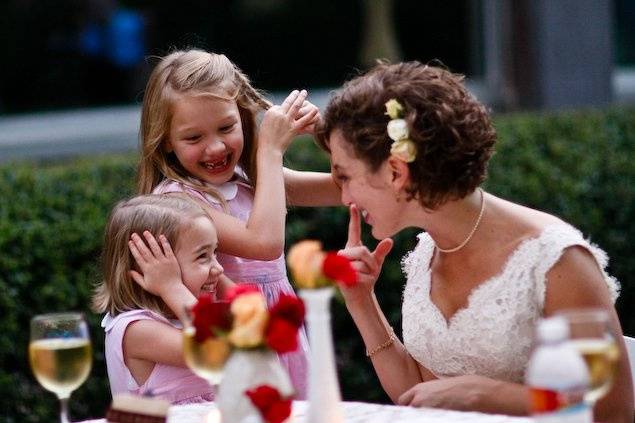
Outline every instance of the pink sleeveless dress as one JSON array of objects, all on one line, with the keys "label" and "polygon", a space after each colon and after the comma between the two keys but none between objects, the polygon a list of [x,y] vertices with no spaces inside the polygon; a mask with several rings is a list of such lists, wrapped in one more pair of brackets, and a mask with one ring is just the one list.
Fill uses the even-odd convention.
[{"label": "pink sleeveless dress", "polygon": [[[253,260],[225,254],[217,253],[218,262],[223,266],[225,275],[237,283],[248,283],[257,285],[265,297],[268,306],[272,306],[277,300],[281,293],[296,295],[287,277],[284,254],[274,260],[268,261]],[[306,394],[308,379],[308,364],[307,360],[309,348],[305,330],[301,328],[299,335],[299,345],[296,351],[279,355],[279,359],[288,372],[296,392],[295,399],[302,400],[306,398]],[[229,214],[245,222],[248,220],[253,204],[253,190],[250,185],[239,180],[238,182],[231,181],[215,187],[228,203]],[[193,189],[173,180],[166,179],[153,190],[154,194],[174,192],[185,192],[199,198],[218,210],[223,211],[221,204],[216,199],[209,195]]]},{"label": "pink sleeveless dress", "polygon": [[139,385],[135,380],[124,362],[123,347],[123,338],[128,325],[139,320],[155,320],[180,329],[180,323],[171,321],[156,313],[148,310],[131,310],[113,317],[107,314],[102,321],[102,326],[105,331],[105,350],[107,369],[112,396],[123,393],[154,396],[164,399],[173,404],[184,404],[211,401],[215,398],[213,389],[207,381],[197,376],[188,368],[156,363],[149,377],[143,384]]}]

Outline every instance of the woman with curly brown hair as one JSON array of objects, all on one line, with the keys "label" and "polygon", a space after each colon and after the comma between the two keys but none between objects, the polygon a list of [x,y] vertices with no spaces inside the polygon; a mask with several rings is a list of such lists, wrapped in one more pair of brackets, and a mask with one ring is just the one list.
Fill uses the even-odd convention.
[{"label": "woman with curly brown hair", "polygon": [[[529,392],[522,383],[531,348],[534,327],[538,319],[573,307],[595,307],[608,310],[621,354],[612,390],[594,408],[597,421],[633,422],[633,391],[620,325],[613,304],[619,292],[619,282],[606,274],[607,254],[584,238],[580,232],[557,217],[501,199],[479,188],[487,175],[487,165],[497,137],[487,110],[464,88],[462,77],[438,68],[414,62],[392,65],[382,64],[345,84],[330,100],[317,133],[321,145],[330,152],[333,176],[342,188],[342,201],[351,207],[348,244],[340,253],[352,259],[359,274],[359,285],[343,290],[346,305],[360,332],[383,387],[395,403],[521,415],[529,413]],[[383,261],[393,245],[389,237],[407,227],[422,228],[417,247],[402,260],[407,279],[403,297],[403,345],[395,336],[376,300],[374,289]],[[381,240],[373,252],[360,241],[360,218],[372,227],[373,236]]]}]

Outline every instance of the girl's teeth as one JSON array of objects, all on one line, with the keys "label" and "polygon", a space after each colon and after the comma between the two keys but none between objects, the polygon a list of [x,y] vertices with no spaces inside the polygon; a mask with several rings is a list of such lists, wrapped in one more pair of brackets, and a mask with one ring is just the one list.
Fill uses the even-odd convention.
[{"label": "girl's teeth", "polygon": [[206,167],[209,169],[215,169],[220,167],[224,167],[227,164],[228,158],[227,156],[221,161],[210,163],[205,163],[205,167]]},{"label": "girl's teeth", "polygon": [[364,219],[368,216],[368,212],[366,210],[362,210],[361,213],[361,214]]}]

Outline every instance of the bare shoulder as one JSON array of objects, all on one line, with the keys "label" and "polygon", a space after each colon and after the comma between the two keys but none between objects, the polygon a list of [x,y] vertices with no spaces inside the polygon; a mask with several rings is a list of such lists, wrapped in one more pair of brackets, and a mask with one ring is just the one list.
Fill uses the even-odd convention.
[{"label": "bare shoulder", "polygon": [[558,217],[542,211],[538,210],[491,195],[488,195],[490,201],[492,214],[496,215],[497,235],[499,237],[503,234],[507,234],[510,243],[517,244],[523,240],[540,236],[547,227],[554,225],[566,225],[567,223]]},{"label": "bare shoulder", "polygon": [[134,356],[134,352],[140,348],[144,350],[146,345],[156,345],[157,342],[163,339],[167,336],[172,336],[180,333],[178,330],[169,324],[153,320],[144,319],[132,322],[128,325],[124,334],[123,342],[124,348],[126,351]]},{"label": "bare shoulder", "polygon": [[545,312],[549,314],[558,309],[580,307],[612,307],[609,290],[598,263],[590,251],[583,246],[575,245],[565,249],[560,258],[548,272],[546,276],[547,282],[547,287],[545,303]]}]

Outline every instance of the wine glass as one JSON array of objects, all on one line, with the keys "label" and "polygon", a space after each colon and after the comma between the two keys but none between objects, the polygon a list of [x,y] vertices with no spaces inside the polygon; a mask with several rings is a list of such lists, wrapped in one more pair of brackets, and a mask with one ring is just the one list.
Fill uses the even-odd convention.
[{"label": "wine glass", "polygon": [[46,389],[56,394],[61,402],[60,421],[64,423],[68,423],[68,401],[72,392],[80,386],[87,378],[90,372],[92,364],[92,350],[87,325],[81,313],[54,313],[50,314],[38,315],[32,318],[30,328],[29,359],[31,368],[38,382]]},{"label": "wine glass", "polygon": [[[187,319],[184,323],[183,336],[183,344],[184,358],[186,363],[191,370],[200,377],[204,378],[213,386],[218,385],[222,379],[224,366],[231,352],[230,346],[226,338],[219,331],[220,329],[212,325],[207,336],[199,333],[197,337],[197,328],[194,322],[194,317],[192,309],[188,308],[186,312]],[[210,316],[203,320],[217,323],[221,321],[225,324],[229,321],[229,303],[226,301],[218,301],[214,300],[203,312],[214,315]]]},{"label": "wine glass", "polygon": [[585,394],[585,402],[592,406],[609,391],[615,374],[619,357],[619,350],[609,325],[609,315],[607,311],[602,309],[592,308],[569,310],[560,313],[567,321],[569,325],[571,343],[579,352],[585,361],[589,371],[590,382],[589,388]]}]

